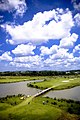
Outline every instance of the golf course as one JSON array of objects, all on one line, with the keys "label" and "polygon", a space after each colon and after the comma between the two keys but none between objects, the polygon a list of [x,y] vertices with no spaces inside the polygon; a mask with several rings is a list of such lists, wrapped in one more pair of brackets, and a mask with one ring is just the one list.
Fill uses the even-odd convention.
[{"label": "golf course", "polygon": [[[28,82],[25,86],[31,89],[40,89],[40,91],[35,93],[36,94],[30,95],[21,94],[15,95],[8,95],[5,97],[0,98],[0,120],[79,120],[80,118],[80,101],[73,100],[69,99],[61,98],[54,98],[44,97],[45,94],[51,90],[53,91],[69,89],[74,88],[77,86],[80,86],[80,76],[71,75],[69,76],[30,76],[1,76],[0,79],[0,84],[3,85],[7,85],[9,84],[15,86],[13,85],[15,82],[16,86],[18,82],[19,83],[21,84],[24,83],[24,85],[27,80]],[[40,80],[42,81],[39,81]]]}]

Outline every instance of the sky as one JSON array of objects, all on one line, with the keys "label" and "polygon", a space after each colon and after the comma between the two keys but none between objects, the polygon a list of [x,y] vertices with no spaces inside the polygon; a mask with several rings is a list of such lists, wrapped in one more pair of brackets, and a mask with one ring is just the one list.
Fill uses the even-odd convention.
[{"label": "sky", "polygon": [[74,70],[79,70],[80,68],[80,0],[0,0],[0,71],[23,71],[28,70],[32,71],[51,70],[61,71]]}]

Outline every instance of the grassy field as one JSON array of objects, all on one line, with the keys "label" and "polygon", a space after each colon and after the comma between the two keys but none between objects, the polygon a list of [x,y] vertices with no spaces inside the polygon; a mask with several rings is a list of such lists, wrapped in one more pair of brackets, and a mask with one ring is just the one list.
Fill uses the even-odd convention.
[{"label": "grassy field", "polygon": [[45,79],[45,80],[41,82],[37,82],[29,83],[28,84],[29,87],[33,87],[37,88],[44,89],[51,87],[53,87],[53,89],[57,90],[64,89],[71,88],[75,86],[80,86],[80,77],[76,77],[75,79],[75,75],[74,77],[68,77],[70,78],[66,77],[67,78],[62,77],[58,77],[47,79]]},{"label": "grassy field", "polygon": [[5,83],[18,82],[30,80],[37,80],[47,78],[44,76],[0,76],[0,83]]},{"label": "grassy field", "polygon": [[75,102],[70,100],[60,99],[62,100],[58,99],[57,100],[55,99],[39,97],[35,98],[31,101],[30,101],[32,98],[33,97],[27,98],[24,100],[20,100],[20,97],[15,96],[17,97],[8,97],[5,99],[6,98],[0,99],[0,120],[79,120],[80,118],[80,102]]}]

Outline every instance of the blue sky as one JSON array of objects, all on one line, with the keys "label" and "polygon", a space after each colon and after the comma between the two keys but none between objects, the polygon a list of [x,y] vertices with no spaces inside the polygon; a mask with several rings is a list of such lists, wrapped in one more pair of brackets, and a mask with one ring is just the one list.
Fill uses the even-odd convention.
[{"label": "blue sky", "polygon": [[1,0],[0,3],[0,71],[6,71],[27,70],[61,70],[59,71],[71,70],[80,69],[80,0],[12,0]]}]

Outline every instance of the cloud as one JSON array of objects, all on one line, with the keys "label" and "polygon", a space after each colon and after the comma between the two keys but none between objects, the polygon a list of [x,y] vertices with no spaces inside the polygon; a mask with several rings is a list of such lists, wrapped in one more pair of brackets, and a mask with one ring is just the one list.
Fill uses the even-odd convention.
[{"label": "cloud", "polygon": [[75,21],[78,26],[80,26],[80,13],[77,13],[74,17]]},{"label": "cloud", "polygon": [[36,44],[40,44],[48,41],[51,39],[55,40],[56,39],[61,39],[67,36],[70,36],[70,32],[72,27],[74,26],[74,22],[72,17],[72,13],[68,10],[63,11],[63,9],[59,9],[59,8],[55,10],[53,8],[52,12],[50,9],[50,11],[46,11],[42,13],[40,12],[35,15],[34,16],[32,21],[25,22],[23,25],[13,26],[6,24],[5,28],[7,33],[12,37],[10,38],[8,38],[7,41],[8,42],[11,44],[19,44],[31,42]]},{"label": "cloud", "polygon": [[74,58],[73,53],[69,53],[67,49],[62,48],[58,50],[56,54],[50,55],[50,57],[48,57],[48,58],[44,60],[44,67],[46,67],[51,70],[51,69],[54,70],[67,70],[78,69],[80,66],[80,57],[75,57]]},{"label": "cloud", "polygon": [[75,9],[79,11],[80,11],[80,2],[77,2],[77,0],[72,0],[73,5],[74,9]]},{"label": "cloud", "polygon": [[8,52],[3,53],[0,57],[0,61],[12,61],[12,57],[10,56],[10,52],[6,51]]},{"label": "cloud", "polygon": [[[21,70],[27,69],[30,70],[46,70],[44,69],[49,70],[65,70],[74,69],[78,69],[80,66],[80,57],[76,57],[72,56],[74,55],[73,53],[69,53],[69,50],[64,48],[60,48],[59,46],[54,45],[50,48],[48,48],[49,52],[51,49],[51,48],[58,47],[58,50],[57,48],[56,52],[49,53],[49,55],[46,59],[45,57],[46,53],[44,51],[43,55],[30,55],[26,56],[28,55],[22,56],[14,56],[16,57],[12,58],[10,52],[6,52],[1,55],[3,56],[0,56],[0,60],[2,61],[2,60],[6,61],[7,64],[7,60],[9,62],[8,65],[11,69],[15,67],[17,70],[18,68]],[[74,48],[77,50],[79,50],[80,46],[80,45],[79,45]],[[43,45],[44,49],[46,49],[45,45],[44,47]]]},{"label": "cloud", "polygon": [[73,48],[73,53],[77,52],[78,50],[80,54],[80,44],[77,44],[79,45],[75,46],[74,50]]},{"label": "cloud", "polygon": [[36,55],[34,56],[28,56],[20,57],[16,57],[14,58],[14,62],[19,62],[26,63],[29,62],[27,63],[35,62],[35,64],[40,61],[41,61],[42,58],[40,56]]},{"label": "cloud", "polygon": [[[24,66],[24,69],[33,70],[63,70],[78,69],[80,66],[80,57],[74,57],[72,53],[68,53],[68,52],[62,49],[61,48],[61,50],[57,51],[59,52],[56,54],[55,53],[55,57],[52,56],[54,55],[52,55],[46,59],[45,59],[42,57],[37,55],[33,56],[16,57],[15,56],[14,60],[9,63],[9,67],[10,66],[21,69],[22,70]],[[62,55],[60,56],[56,58],[56,57],[57,54],[60,54]],[[65,51],[61,53],[62,50]]]},{"label": "cloud", "polygon": [[25,0],[2,0],[4,1],[0,2],[0,10],[5,11],[11,12],[15,11],[15,14],[20,16],[24,16],[23,15],[25,12],[27,8],[27,6]]},{"label": "cloud", "polygon": [[52,60],[57,59],[64,59],[65,60],[69,58],[69,59],[72,58],[73,58],[73,54],[68,52],[68,49],[61,48],[59,49],[58,49],[57,53],[50,56],[50,59],[54,59]]},{"label": "cloud", "polygon": [[3,16],[0,16],[0,19],[3,19]]},{"label": "cloud", "polygon": [[27,56],[19,57],[15,57],[11,63],[10,61],[10,65],[18,67],[23,67],[30,68],[31,69],[36,67],[36,68],[41,66],[42,62],[42,58],[40,56],[36,55],[34,56]]},{"label": "cloud", "polygon": [[40,49],[41,51],[41,55],[45,56],[43,55],[49,55],[57,52],[58,48],[58,46],[57,45],[53,45],[50,49],[47,47],[43,46],[42,45]]},{"label": "cloud", "polygon": [[[24,68],[30,70],[63,70],[76,69],[80,67],[80,57],[75,57],[75,52],[80,51],[80,45],[74,46],[79,36],[75,33],[73,33],[72,28],[76,26],[76,24],[79,25],[79,13],[74,16],[74,18],[72,18],[72,12],[67,9],[65,10],[57,8],[55,11],[53,8],[53,10],[42,12],[35,14],[32,20],[24,23],[23,25],[12,25],[5,23],[7,24],[0,26],[4,29],[5,29],[8,36],[6,42],[15,46],[16,44],[17,46],[17,47],[9,52],[9,51],[4,52],[0,57],[0,61],[5,61],[5,63],[9,64],[10,69],[14,68],[15,69],[16,68],[20,70],[24,70]],[[51,40],[60,40],[55,42],[59,45],[54,45],[54,42]],[[49,42],[49,44],[44,44],[42,43],[47,43],[45,42]],[[71,52],[72,48],[74,50]],[[52,47],[51,45],[52,43]],[[37,52],[36,50],[37,48]]]},{"label": "cloud", "polygon": [[74,46],[74,44],[77,40],[78,36],[77,34],[73,33],[71,36],[63,38],[60,42],[60,47],[66,48],[70,48]]},{"label": "cloud", "polygon": [[17,68],[24,68],[22,67],[27,68],[31,68],[31,65],[29,64],[22,63],[10,62],[10,64],[8,65],[15,66]]},{"label": "cloud", "polygon": [[27,45],[22,44],[20,45],[18,45],[13,51],[12,49],[12,53],[14,53],[16,55],[27,55],[31,54],[34,55],[34,54],[33,50],[37,47],[35,46],[34,46],[31,44],[25,44]]},{"label": "cloud", "polygon": [[4,17],[2,16],[0,16],[0,23],[4,21]]}]

